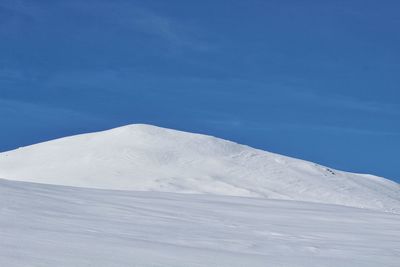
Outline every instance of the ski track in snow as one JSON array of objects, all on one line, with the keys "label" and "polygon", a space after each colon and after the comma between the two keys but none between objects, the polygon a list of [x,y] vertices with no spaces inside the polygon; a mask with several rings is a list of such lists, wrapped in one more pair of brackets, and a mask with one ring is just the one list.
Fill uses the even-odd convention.
[{"label": "ski track in snow", "polygon": [[342,206],[293,201],[224,196],[90,189],[12,181],[0,179],[0,266],[9,267],[128,267],[259,267],[325,267],[329,266],[398,267],[400,262],[400,215]]}]

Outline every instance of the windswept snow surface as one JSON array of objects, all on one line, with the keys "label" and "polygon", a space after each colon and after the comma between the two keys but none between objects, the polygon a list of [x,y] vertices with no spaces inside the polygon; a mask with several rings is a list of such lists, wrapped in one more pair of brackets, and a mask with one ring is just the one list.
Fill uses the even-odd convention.
[{"label": "windswept snow surface", "polygon": [[400,215],[357,208],[307,202],[224,196],[151,192],[136,192],[67,187],[4,180],[0,180],[0,267],[89,267],[211,267],[314,267],[356,267],[398,267],[400,262]]},{"label": "windswept snow surface", "polygon": [[136,124],[101,132],[80,135],[59,139],[6,152],[0,154],[0,177],[15,180],[93,188],[184,193],[198,193],[307,201],[344,205],[400,213],[400,187],[397,183],[375,176],[349,173],[328,168],[314,163],[282,156],[206,135],[194,134],[147,125]]}]

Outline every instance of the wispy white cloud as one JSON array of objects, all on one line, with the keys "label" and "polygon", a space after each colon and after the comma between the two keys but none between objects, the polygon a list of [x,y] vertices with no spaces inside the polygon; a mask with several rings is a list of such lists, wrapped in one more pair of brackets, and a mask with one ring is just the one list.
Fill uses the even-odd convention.
[{"label": "wispy white cloud", "polygon": [[5,80],[20,80],[25,79],[25,76],[21,70],[9,68],[0,68],[0,81]]},{"label": "wispy white cloud", "polygon": [[180,27],[179,27],[177,22],[172,19],[165,16],[162,16],[151,11],[142,8],[138,9],[138,8],[133,9],[124,16],[116,18],[120,25],[152,35],[158,37],[167,41],[173,44],[180,45],[192,45],[188,38],[183,32],[184,30]]},{"label": "wispy white cloud", "polygon": [[315,125],[311,128],[320,131],[330,132],[335,133],[345,133],[357,135],[363,135],[382,136],[399,136],[400,132],[387,131],[361,128],[344,127],[327,125]]},{"label": "wispy white cloud", "polygon": [[[198,50],[206,50],[210,49],[211,45],[200,39],[195,36],[194,32],[200,29],[192,29],[188,24],[183,21],[179,21],[176,19],[163,14],[160,14],[150,9],[137,6],[133,4],[121,4],[117,2],[108,4],[106,12],[102,12],[102,15],[107,18],[107,20],[127,29],[144,33],[158,38],[166,42],[170,45]],[[107,12],[114,9],[113,13]]]},{"label": "wispy white cloud", "polygon": [[330,94],[325,91],[322,93],[318,93],[317,91],[305,90],[292,90],[292,96],[301,99],[306,100],[315,104],[316,105],[320,105],[340,109],[368,112],[395,114],[400,115],[400,105],[397,105],[389,103],[368,101],[361,98],[356,98],[343,95],[334,94]]},{"label": "wispy white cloud", "polygon": [[[20,68],[10,67],[0,67],[0,82],[8,81],[15,82],[22,82],[20,81],[27,82],[31,82],[36,80],[38,76],[38,72],[32,69],[24,68],[25,69]],[[8,63],[4,63],[5,66]]]},{"label": "wispy white cloud", "polygon": [[389,131],[363,128],[359,127],[360,128],[342,126],[326,124],[315,124],[305,123],[301,124],[297,123],[276,123],[267,127],[259,126],[259,129],[263,129],[273,131],[290,131],[295,130],[302,131],[306,131],[323,132],[345,134],[361,135],[384,136],[396,136],[400,135],[400,132]]},{"label": "wispy white cloud", "polygon": [[217,126],[222,128],[235,129],[244,129],[245,131],[260,132],[292,132],[300,131],[302,132],[309,131],[321,133],[342,134],[358,135],[377,136],[399,136],[400,132],[368,128],[354,127],[350,127],[331,124],[305,123],[283,122],[272,121],[266,122],[264,121],[250,120],[238,117],[230,116],[227,114],[210,114],[210,116],[200,121],[207,125]]},{"label": "wispy white cloud", "polygon": [[19,0],[4,0],[0,1],[0,8],[6,10],[10,11],[16,14],[31,16],[35,16],[39,14],[40,8],[36,5],[33,3],[29,1]]},{"label": "wispy white cloud", "polygon": [[200,30],[193,25],[189,26],[188,22],[180,21],[165,14],[161,14],[143,6],[144,3],[140,3],[129,1],[106,1],[102,0],[94,1],[80,1],[76,0],[47,2],[40,2],[24,0],[5,0],[0,2],[0,9],[4,9],[11,16],[0,18],[0,27],[4,30],[16,29],[24,26],[31,26],[39,22],[42,28],[45,25],[53,25],[59,23],[64,23],[66,19],[77,16],[81,16],[87,18],[88,22],[85,26],[78,29],[79,31],[90,30],[90,23],[94,23],[93,27],[98,28],[105,25],[129,31],[133,34],[141,33],[157,38],[169,47],[185,48],[203,51],[210,49],[211,45],[197,37]]},{"label": "wispy white cloud", "polygon": [[211,125],[217,126],[225,128],[225,127],[232,128],[246,127],[247,125],[243,121],[239,119],[230,118],[221,119],[223,118],[217,119],[219,118],[208,118],[210,119],[205,119],[201,121],[206,124]]},{"label": "wispy white cloud", "polygon": [[32,103],[18,100],[4,99],[0,99],[0,112],[1,116],[0,121],[5,120],[12,120],[16,117],[22,117],[29,123],[33,122],[38,121],[57,124],[63,124],[65,120],[69,120],[85,122],[91,121],[92,122],[103,122],[102,118],[82,112],[77,111],[64,108],[49,106],[50,105]]}]

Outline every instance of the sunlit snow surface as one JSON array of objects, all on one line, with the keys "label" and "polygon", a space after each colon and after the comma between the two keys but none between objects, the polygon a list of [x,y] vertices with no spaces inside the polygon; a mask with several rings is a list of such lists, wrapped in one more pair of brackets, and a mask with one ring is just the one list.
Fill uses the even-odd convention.
[{"label": "sunlit snow surface", "polygon": [[130,125],[106,131],[69,137],[0,153],[0,177],[9,180],[0,179],[0,267],[259,267],[327,267],[400,267],[400,185],[381,177],[343,172],[305,161],[275,154],[209,136],[188,133],[146,125]]},{"label": "sunlit snow surface", "polygon": [[147,125],[130,125],[101,132],[79,135],[55,140],[6,152],[0,154],[0,178],[23,181],[93,188],[144,191],[158,191],[180,193],[192,193],[254,197],[262,198],[295,200],[344,205],[400,213],[400,188],[399,184],[380,177],[350,173],[332,169],[313,163],[268,152],[209,136],[189,133]]},{"label": "sunlit snow surface", "polygon": [[398,267],[400,262],[400,215],[342,206],[292,201],[224,196],[106,190],[79,188],[0,180],[0,266],[9,267],[89,267],[198,267],[202,266],[237,267],[324,266],[340,267],[372,266]]}]

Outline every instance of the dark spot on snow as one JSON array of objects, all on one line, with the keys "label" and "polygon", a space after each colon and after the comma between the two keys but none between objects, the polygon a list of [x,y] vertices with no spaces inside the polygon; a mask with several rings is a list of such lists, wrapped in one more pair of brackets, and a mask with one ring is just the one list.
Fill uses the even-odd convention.
[{"label": "dark spot on snow", "polygon": [[328,168],[326,168],[326,171],[330,173],[331,175],[335,175],[336,173],[332,170]]}]

